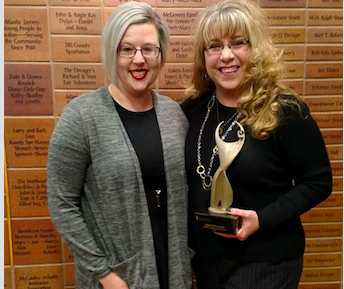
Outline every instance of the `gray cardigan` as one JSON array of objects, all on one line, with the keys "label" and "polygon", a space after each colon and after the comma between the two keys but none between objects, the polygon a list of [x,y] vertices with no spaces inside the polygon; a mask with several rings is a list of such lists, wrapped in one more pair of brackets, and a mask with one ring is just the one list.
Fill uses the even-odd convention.
[{"label": "gray cardigan", "polygon": [[[48,158],[48,198],[51,217],[57,229],[74,254],[76,283],[76,288],[81,289],[103,288],[98,280],[113,271],[128,283],[131,289],[155,289],[159,288],[150,220],[138,158],[117,112],[113,100],[106,87],[102,87],[94,91],[77,97],[66,106],[55,128],[50,143]],[[192,280],[189,251],[187,245],[187,191],[184,158],[184,144],[188,123],[179,105],[168,97],[152,94],[161,135],[168,196],[168,225],[169,289],[190,289]]]}]

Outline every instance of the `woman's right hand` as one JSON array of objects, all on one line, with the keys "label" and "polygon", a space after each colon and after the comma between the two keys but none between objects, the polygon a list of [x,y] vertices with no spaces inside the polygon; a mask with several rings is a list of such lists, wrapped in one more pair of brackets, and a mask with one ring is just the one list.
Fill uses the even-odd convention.
[{"label": "woman's right hand", "polygon": [[99,279],[99,281],[102,285],[104,289],[130,289],[127,283],[116,274],[113,272],[110,273],[110,274],[103,278]]}]

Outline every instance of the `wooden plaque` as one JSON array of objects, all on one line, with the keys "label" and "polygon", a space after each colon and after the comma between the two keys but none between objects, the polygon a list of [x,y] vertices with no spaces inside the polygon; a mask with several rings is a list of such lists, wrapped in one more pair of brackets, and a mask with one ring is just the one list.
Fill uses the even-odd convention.
[{"label": "wooden plaque", "polygon": [[341,252],[343,248],[343,243],[342,239],[306,239],[306,244],[305,251],[306,253],[317,252]]},{"label": "wooden plaque", "polygon": [[64,265],[65,275],[65,282],[66,286],[76,285],[75,284],[75,272],[74,265],[73,263],[71,264],[66,264]]},{"label": "wooden plaque", "polygon": [[334,176],[343,176],[343,163],[342,161],[340,162],[331,162],[331,165],[330,163],[332,170],[333,177]]},{"label": "wooden plaque", "polygon": [[26,217],[49,216],[48,206],[47,187],[47,179],[46,170],[9,170],[8,172],[11,215],[11,217]]},{"label": "wooden plaque", "polygon": [[260,6],[262,7],[266,7],[273,8],[271,7],[282,8],[301,8],[306,7],[306,0],[292,0],[294,1],[286,0],[260,0]]},{"label": "wooden plaque", "polygon": [[343,115],[340,113],[312,113],[312,116],[317,123],[320,128],[341,128],[343,125]]},{"label": "wooden plaque", "polygon": [[305,83],[305,94],[308,95],[328,95],[339,94],[343,94],[343,82],[339,80],[306,80]]},{"label": "wooden plaque", "polygon": [[303,282],[313,282],[334,281],[340,281],[341,269],[339,268],[333,268],[335,269],[329,268],[314,268],[316,269],[310,268],[305,268],[302,273],[302,275],[300,281]]},{"label": "wooden plaque", "polygon": [[103,12],[103,26],[104,26],[108,19],[110,14],[116,9],[114,8],[112,8],[104,7]]},{"label": "wooden plaque", "polygon": [[12,220],[12,226],[14,265],[34,264],[55,263],[62,263],[61,242],[61,238],[50,219],[41,219],[33,220]]},{"label": "wooden plaque", "polygon": [[50,138],[55,125],[55,122],[53,118],[5,118],[4,122],[5,132],[5,142],[7,166],[10,167],[44,167],[47,163],[47,159],[49,143]]},{"label": "wooden plaque", "polygon": [[63,274],[62,265],[58,265],[54,266],[47,266],[25,267],[15,267],[15,277],[16,289],[41,288],[64,288],[63,283]]},{"label": "wooden plaque", "polygon": [[342,237],[343,231],[343,225],[341,224],[326,224],[322,223],[324,224],[303,224],[303,226],[306,236],[307,237],[311,238],[316,237]]},{"label": "wooden plaque", "polygon": [[333,191],[343,191],[343,177],[333,177]]},{"label": "wooden plaque", "polygon": [[299,284],[298,289],[339,289],[341,288],[339,283],[321,283],[305,284],[301,284],[303,283]]},{"label": "wooden plaque", "polygon": [[271,40],[272,39],[276,44],[281,43],[304,43],[305,41],[305,29],[303,28],[269,28]]},{"label": "wooden plaque", "polygon": [[304,99],[306,103],[311,111],[312,112],[317,112],[336,111],[342,111],[343,109],[343,98],[338,96],[339,97],[335,97],[328,96],[324,97],[307,97]]},{"label": "wooden plaque", "polygon": [[104,73],[103,68],[101,64],[95,64],[91,65],[87,64],[55,64],[53,67],[55,76],[54,81],[54,85],[55,89],[80,89],[93,90],[100,87],[104,85]]},{"label": "wooden plaque", "polygon": [[283,80],[283,84],[289,89],[297,93],[297,94],[302,95],[303,93],[303,81],[299,80]]},{"label": "wooden plaque", "polygon": [[306,223],[321,222],[342,222],[343,220],[343,210],[344,209],[340,208],[322,209],[315,208],[310,210],[302,215],[301,216],[301,221]]},{"label": "wooden plaque", "polygon": [[49,0],[51,6],[101,6],[101,0]]},{"label": "wooden plaque", "polygon": [[160,7],[192,7],[192,8],[196,7],[200,8],[201,7],[206,7],[207,1],[205,0],[157,0],[157,6]]},{"label": "wooden plaque", "polygon": [[66,34],[101,34],[102,30],[101,13],[101,9],[99,8],[56,8],[51,7],[49,11],[50,13],[51,33]]},{"label": "wooden plaque", "polygon": [[309,45],[311,46],[307,46],[306,56],[306,60],[328,60],[332,61],[337,60],[343,60],[343,49],[342,45],[338,46],[333,45],[331,46],[325,45],[327,46],[321,45],[322,46]]},{"label": "wooden plaque", "polygon": [[5,115],[51,115],[53,112],[52,91],[51,72],[50,64],[5,64],[4,68],[5,94],[4,93],[5,101]]},{"label": "wooden plaque", "polygon": [[[104,5],[107,6],[118,6],[124,3],[129,0],[104,0]],[[155,6],[155,4],[156,0],[134,0],[138,2],[142,2],[152,5],[150,6]]]},{"label": "wooden plaque", "polygon": [[74,257],[72,252],[69,248],[65,242],[63,242],[64,254],[64,261],[65,263],[69,263],[74,262]]},{"label": "wooden plaque", "polygon": [[296,11],[290,10],[276,10],[268,9],[270,10],[266,10],[266,12],[268,20],[270,26],[301,26],[305,25],[305,11],[295,10]]},{"label": "wooden plaque", "polygon": [[308,7],[319,8],[343,8],[343,1],[341,0],[309,0],[308,3]]},{"label": "wooden plaque", "polygon": [[305,254],[304,256],[304,260],[303,265],[304,263],[304,268],[313,267],[331,267],[340,266],[341,264],[341,254],[336,253],[332,254],[326,253],[328,254]]},{"label": "wooden plaque", "polygon": [[308,43],[342,43],[343,41],[343,30],[340,28],[334,28],[328,27],[330,28],[309,28],[307,31],[307,39]]},{"label": "wooden plaque", "polygon": [[339,193],[332,193],[328,198],[316,206],[317,207],[342,207],[343,205],[343,194]]},{"label": "wooden plaque", "polygon": [[90,91],[75,90],[63,91],[58,90],[60,91],[55,91],[55,113],[60,116],[64,108],[70,101],[76,97],[88,92]]},{"label": "wooden plaque", "polygon": [[169,40],[169,43],[167,53],[167,62],[180,62],[178,63],[187,62],[192,62],[194,53],[193,48],[193,41],[191,37],[181,37],[171,36]]},{"label": "wooden plaque", "polygon": [[10,254],[9,239],[8,222],[6,219],[4,222],[4,265],[11,265],[10,258]]},{"label": "wooden plaque", "polygon": [[190,82],[192,78],[192,73],[193,73],[191,64],[183,64],[181,65],[177,64],[173,65],[171,64],[166,64],[162,69],[158,77],[159,88],[165,89],[182,88],[186,88]]},{"label": "wooden plaque", "polygon": [[289,46],[282,45],[280,46],[279,47],[284,50],[283,51],[282,59],[285,61],[291,61],[304,60],[304,50],[305,50],[304,46],[297,45],[293,45]]},{"label": "wooden plaque", "polygon": [[189,9],[167,8],[160,8],[156,11],[161,14],[167,23],[170,31],[170,35],[190,35],[194,29],[194,26],[196,22],[196,18],[203,11],[197,8],[193,9]]},{"label": "wooden plaque", "polygon": [[12,286],[12,278],[11,273],[13,269],[10,267],[4,267],[4,289],[10,289],[14,288]]},{"label": "wooden plaque", "polygon": [[286,78],[301,78],[303,77],[304,69],[304,64],[302,63],[291,62],[287,62],[285,63],[286,71]]},{"label": "wooden plaque", "polygon": [[26,5],[34,6],[38,5],[41,6],[45,6],[47,4],[46,1],[47,0],[4,0],[4,5],[21,5],[19,6]]},{"label": "wooden plaque", "polygon": [[5,19],[4,22],[4,61],[49,61],[49,45],[48,36],[47,13],[47,8],[27,8],[29,7],[21,8],[13,8],[5,7],[4,12]]},{"label": "wooden plaque", "polygon": [[321,130],[321,133],[326,144],[342,144],[343,142],[343,131],[341,130],[334,130],[330,129],[332,130]]},{"label": "wooden plaque", "polygon": [[341,63],[336,63],[330,62],[332,63],[306,63],[306,78],[339,78],[343,77],[343,64]]},{"label": "wooden plaque", "polygon": [[101,40],[100,36],[78,36],[68,37],[52,36],[53,60],[56,62],[101,62],[101,50],[100,46],[101,44]]},{"label": "wooden plaque", "polygon": [[327,152],[330,160],[343,160],[343,146],[328,146],[327,148]]},{"label": "wooden plaque", "polygon": [[308,10],[308,26],[342,26],[343,24],[343,15],[342,11],[334,10],[321,11],[317,10]]}]

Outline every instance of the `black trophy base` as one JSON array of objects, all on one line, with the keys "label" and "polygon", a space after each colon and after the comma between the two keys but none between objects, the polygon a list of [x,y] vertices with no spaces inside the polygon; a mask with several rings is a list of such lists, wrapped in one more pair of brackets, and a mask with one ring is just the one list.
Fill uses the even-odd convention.
[{"label": "black trophy base", "polygon": [[207,231],[218,232],[230,234],[234,235],[236,234],[236,230],[240,225],[240,217],[234,217],[229,215],[219,214],[212,214],[199,212],[195,212],[195,228],[196,230]]}]

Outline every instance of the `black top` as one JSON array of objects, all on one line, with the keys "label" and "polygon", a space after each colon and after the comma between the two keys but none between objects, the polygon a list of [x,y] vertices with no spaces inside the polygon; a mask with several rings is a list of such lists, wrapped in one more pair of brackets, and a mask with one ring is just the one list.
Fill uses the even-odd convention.
[{"label": "black top", "polygon": [[[187,99],[181,106],[189,120],[190,126],[186,141],[186,161],[187,177],[189,188],[189,235],[190,245],[198,254],[218,256],[234,260],[259,261],[279,261],[297,258],[303,254],[305,245],[305,236],[299,216],[328,197],[332,188],[332,179],[331,170],[324,142],[321,134],[307,107],[303,104],[301,113],[291,106],[283,107],[280,113],[280,123],[273,134],[266,140],[259,140],[252,137],[245,126],[245,142],[241,151],[227,170],[227,176],[232,186],[234,194],[232,207],[254,210],[258,213],[260,229],[243,241],[221,237],[210,232],[195,231],[193,222],[195,211],[207,211],[210,203],[210,191],[206,191],[202,188],[201,179],[196,172],[197,162],[197,141],[201,126],[204,120],[211,95],[207,94],[195,99]],[[215,144],[214,134],[218,121],[215,104],[204,128],[201,146],[201,162],[208,170],[212,149]],[[218,103],[219,119],[226,121],[236,112],[235,108],[226,107]],[[212,176],[218,167],[218,157],[216,157],[213,165]],[[235,139],[235,133],[231,132],[227,137]]]},{"label": "black top", "polygon": [[[144,187],[147,194],[156,189],[162,189],[165,199],[167,194],[166,189],[166,182],[162,146],[161,137],[156,115],[154,108],[144,112],[132,112],[127,110],[115,102],[117,110],[126,130],[137,155],[139,160]],[[168,289],[168,249],[167,212],[167,205],[162,207],[149,210],[153,234],[160,289]]]}]

